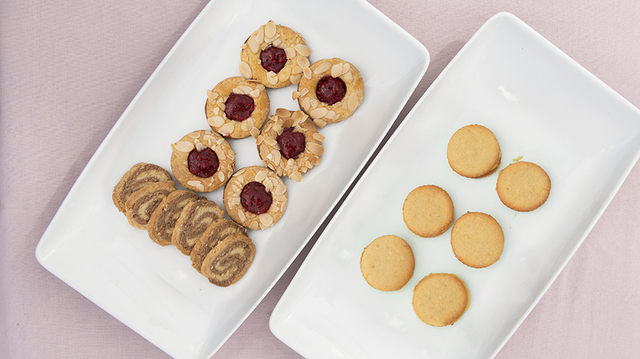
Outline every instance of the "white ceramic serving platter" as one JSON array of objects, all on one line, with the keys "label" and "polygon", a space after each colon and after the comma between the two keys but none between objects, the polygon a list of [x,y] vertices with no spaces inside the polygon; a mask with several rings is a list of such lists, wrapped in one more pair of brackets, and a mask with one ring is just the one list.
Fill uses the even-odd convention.
[{"label": "white ceramic serving platter", "polygon": [[[320,237],[274,310],[269,327],[279,339],[304,356],[311,358],[491,358],[496,354],[543,295],[592,228],[640,156],[640,111],[513,15],[502,12],[493,17],[473,36],[422,97],[365,172]],[[501,225],[505,234],[505,246],[501,259],[486,269],[467,268],[454,257],[450,245],[450,230],[434,239],[419,238],[408,230],[402,219],[402,206],[407,193],[422,184],[435,184],[447,190],[454,202],[456,218],[470,210],[491,214]],[[475,123],[485,125],[495,133],[502,150],[502,169],[518,157],[542,165],[553,181],[550,196],[544,205],[533,212],[517,213],[502,205],[495,191],[497,173],[483,179],[470,179],[459,176],[450,169],[446,157],[448,139],[459,127]],[[420,321],[411,307],[413,288],[424,276],[434,272],[455,273],[466,282],[471,296],[470,307],[461,319],[452,326],[438,328],[429,326]],[[393,233],[405,239],[413,249],[417,263],[413,277],[403,289],[395,292],[382,292],[370,287],[361,276],[359,261],[363,249],[376,237]]]},{"label": "white ceramic serving platter", "polygon": [[[264,297],[326,218],[377,147],[426,71],[430,57],[425,47],[364,0],[333,0],[311,1],[283,0],[214,0],[207,5],[175,45],[127,108],[91,159],[64,201],[38,244],[35,256],[43,266],[79,292],[170,355],[177,358],[208,358],[218,349]],[[112,203],[111,194],[114,186],[128,169],[137,162],[155,163],[170,170],[171,144],[193,130],[209,129],[204,116],[205,92],[226,77],[239,76],[239,48],[251,33],[270,19],[290,27],[303,35],[312,51],[310,61],[340,56],[360,69],[365,82],[364,102],[349,119],[319,130],[326,138],[322,163],[307,173],[300,184],[285,178],[289,197],[288,208],[279,222],[268,230],[249,232],[257,248],[255,260],[246,274],[238,283],[226,288],[215,287],[192,268],[189,258],[172,246],[162,247],[152,242],[145,231],[133,228]],[[236,168],[261,164],[253,138],[229,141],[237,154]],[[290,96],[297,87],[269,90],[272,115],[278,107],[299,109]],[[222,205],[220,189],[206,196]]]}]

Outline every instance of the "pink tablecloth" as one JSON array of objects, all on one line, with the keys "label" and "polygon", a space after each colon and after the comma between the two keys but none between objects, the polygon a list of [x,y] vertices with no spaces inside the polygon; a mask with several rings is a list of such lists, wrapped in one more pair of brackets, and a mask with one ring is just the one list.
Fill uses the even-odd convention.
[{"label": "pink tablecloth", "polygon": [[[0,358],[163,358],[167,355],[42,268],[34,257],[35,246],[82,169],[135,94],[205,4],[203,0],[107,1],[90,2],[75,0],[63,1],[3,0],[0,4]],[[640,358],[640,313],[637,309],[640,287],[636,280],[640,275],[640,166],[636,165],[607,210],[554,284],[496,358]],[[601,1],[597,0],[538,1],[486,0],[475,1],[371,0],[372,4],[424,44],[431,53],[431,65],[401,116],[403,117],[475,31],[496,12],[509,11],[519,17],[635,105],[640,107],[640,3],[636,0]],[[213,358],[295,358],[299,355],[275,338],[268,329],[269,315],[308,252],[307,248],[261,303]]]}]

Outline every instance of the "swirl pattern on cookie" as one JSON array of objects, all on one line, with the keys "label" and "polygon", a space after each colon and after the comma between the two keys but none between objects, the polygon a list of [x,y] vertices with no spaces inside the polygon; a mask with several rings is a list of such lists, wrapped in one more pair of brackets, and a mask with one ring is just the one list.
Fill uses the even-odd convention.
[{"label": "swirl pattern on cookie", "polygon": [[223,287],[226,287],[235,283],[244,275],[252,263],[255,256],[255,246],[250,238],[237,232],[226,237],[215,246],[207,255],[203,262],[202,269],[202,273],[212,284]]},{"label": "swirl pattern on cookie", "polygon": [[182,211],[187,204],[202,198],[193,192],[185,190],[175,190],[166,197],[163,200],[154,211],[148,223],[147,229],[149,237],[155,242],[164,246],[171,244],[172,238],[176,223],[181,215]]},{"label": "swirl pattern on cookie", "polygon": [[189,255],[200,237],[212,222],[216,220],[224,217],[224,213],[220,206],[214,202],[206,199],[201,199],[187,204],[183,209],[181,214],[176,223],[172,236],[171,242],[175,246],[184,254]]},{"label": "swirl pattern on cookie", "polygon": [[129,222],[133,227],[141,229],[146,229],[151,216],[154,211],[164,198],[175,190],[175,182],[171,181],[162,181],[148,184],[139,190],[130,195],[125,204],[125,213]]},{"label": "swirl pattern on cookie", "polygon": [[288,27],[276,24],[271,20],[252,33],[241,47],[241,61],[239,67],[240,72],[245,78],[257,80],[267,88],[279,88],[298,83],[303,75],[303,71],[308,71],[310,64],[308,58],[310,54],[310,50],[302,36]]},{"label": "swirl pattern on cookie", "polygon": [[113,202],[121,212],[126,212],[125,204],[129,196],[149,183],[172,180],[171,175],[163,168],[154,164],[142,163],[137,163],[127,172],[123,176],[116,186],[114,188],[112,195]]},{"label": "swirl pattern on cookie", "polygon": [[238,233],[246,236],[247,232],[245,228],[231,220],[222,218],[212,222],[202,234],[193,248],[190,255],[192,265],[198,272],[202,273],[202,263],[208,254],[217,244],[219,242],[231,234]]},{"label": "swirl pattern on cookie", "polygon": [[307,173],[309,169],[319,164],[324,150],[322,143],[325,137],[319,133],[316,126],[307,115],[300,111],[294,111],[278,108],[275,113],[266,123],[261,133],[256,139],[259,155],[265,166],[274,171],[280,176],[284,175],[300,183],[303,174]]},{"label": "swirl pattern on cookie", "polygon": [[354,65],[339,58],[332,58],[316,61],[304,75],[298,85],[298,90],[292,94],[292,98],[298,101],[300,108],[311,117],[316,125],[321,128],[327,124],[339,122],[351,116],[358,106],[362,103],[364,94],[364,84],[360,73]]}]

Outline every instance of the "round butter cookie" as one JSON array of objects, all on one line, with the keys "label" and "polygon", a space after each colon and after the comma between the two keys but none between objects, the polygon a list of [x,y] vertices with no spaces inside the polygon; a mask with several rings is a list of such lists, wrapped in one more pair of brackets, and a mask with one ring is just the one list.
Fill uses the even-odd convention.
[{"label": "round butter cookie", "polygon": [[284,175],[300,183],[303,174],[313,167],[320,163],[324,149],[322,145],[324,138],[318,131],[316,126],[307,115],[300,111],[294,111],[278,108],[273,116],[268,119],[256,141],[259,155],[265,166],[274,171],[280,176]]},{"label": "round butter cookie", "polygon": [[386,235],[378,238],[365,247],[361,255],[360,264],[362,275],[369,285],[376,289],[384,291],[394,291],[403,288],[412,277],[415,265],[415,260],[413,252],[411,248],[404,239],[394,235]]},{"label": "round butter cookie", "polygon": [[551,182],[547,173],[539,166],[533,163],[524,161],[520,161],[511,164],[502,170],[501,170],[497,181],[496,190],[499,197],[503,204],[516,211],[527,212],[536,209],[546,202],[550,192],[551,186]]},{"label": "round butter cookie", "polygon": [[310,54],[310,50],[302,36],[288,27],[276,24],[271,20],[252,33],[241,47],[241,61],[239,67],[240,72],[245,78],[259,81],[264,86],[270,88],[281,88],[292,84],[297,84],[302,76],[303,69],[308,69],[310,64],[308,58]]},{"label": "round butter cookie", "polygon": [[130,170],[125,173],[121,179],[116,185],[112,193],[112,199],[118,210],[124,213],[126,211],[125,204],[130,195],[148,184],[163,181],[172,181],[171,175],[163,168],[154,164],[144,163],[136,163]]},{"label": "round butter cookie", "polygon": [[453,225],[451,233],[451,244],[453,252],[458,260],[469,267],[478,268],[484,268],[498,261],[503,251],[504,243],[504,234],[500,225],[493,217],[487,214],[478,212],[469,212],[459,217]]},{"label": "round butter cookie", "polygon": [[279,220],[285,211],[287,203],[287,189],[284,183],[276,173],[266,167],[258,166],[249,166],[239,170],[234,174],[225,187],[223,195],[223,201],[227,214],[236,222],[247,228],[256,230],[269,228]]},{"label": "round butter cookie", "polygon": [[211,192],[223,186],[229,179],[235,169],[235,153],[227,141],[220,135],[212,131],[198,130],[184,136],[177,142],[172,144],[171,168],[177,181],[187,189],[197,192]]},{"label": "round butter cookie", "polygon": [[414,310],[419,319],[430,326],[440,327],[453,324],[460,319],[469,306],[470,302],[470,294],[464,282],[454,274],[444,273],[432,273],[425,277],[418,283],[414,289],[412,304]]},{"label": "round butter cookie", "polygon": [[339,122],[349,117],[363,101],[364,91],[363,80],[359,71],[354,65],[339,58],[318,60],[307,70],[305,69],[304,74],[299,83],[297,91],[292,94],[292,98],[298,101],[300,108],[311,117],[317,126],[321,128],[327,124]]},{"label": "round butter cookie", "polygon": [[439,236],[447,230],[452,223],[454,215],[454,208],[452,200],[445,190],[435,185],[423,185],[412,190],[406,198],[402,209],[404,222],[411,231],[418,236],[427,238]]},{"label": "round butter cookie", "polygon": [[480,178],[485,177],[495,172],[498,168],[501,162],[501,152],[499,144],[495,136],[491,130],[481,125],[476,124],[462,127],[454,133],[448,143],[447,150],[447,157],[450,167],[457,173],[465,177],[474,178]]},{"label": "round butter cookie", "polygon": [[205,114],[209,125],[211,129],[228,138],[239,139],[258,134],[269,113],[270,107],[270,100],[264,86],[256,81],[250,81],[239,76],[235,76],[223,80],[211,90],[207,90],[207,99],[205,103]]}]

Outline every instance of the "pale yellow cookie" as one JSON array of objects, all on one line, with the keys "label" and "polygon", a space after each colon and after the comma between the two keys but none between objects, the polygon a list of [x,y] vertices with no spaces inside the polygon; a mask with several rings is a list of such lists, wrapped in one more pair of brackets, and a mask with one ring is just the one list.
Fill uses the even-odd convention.
[{"label": "pale yellow cookie", "polygon": [[302,175],[308,172],[308,170],[320,163],[324,149],[322,145],[324,138],[318,131],[316,126],[307,115],[300,111],[290,111],[279,107],[266,123],[256,141],[259,155],[264,165],[274,171],[280,176],[284,175],[298,182],[302,180]]},{"label": "pale yellow cookie", "polygon": [[406,198],[402,208],[403,215],[403,219],[408,228],[415,234],[422,237],[435,237],[445,232],[450,226],[453,220],[454,214],[454,205],[448,193],[443,189],[434,185],[423,185],[412,190]]},{"label": "pale yellow cookie", "polygon": [[207,100],[205,104],[205,113],[207,122],[212,129],[223,136],[234,139],[246,138],[252,135],[256,136],[264,123],[270,111],[270,99],[264,86],[256,81],[251,81],[239,76],[223,79],[211,90],[207,90]]},{"label": "pale yellow cookie", "polygon": [[504,233],[499,223],[491,216],[487,214],[478,212],[468,212],[456,220],[452,228],[451,235],[451,243],[452,249],[457,259],[467,266],[475,268],[484,268],[494,263],[499,260],[503,251],[504,243]]},{"label": "pale yellow cookie", "polygon": [[351,116],[358,106],[362,103],[364,95],[364,85],[362,77],[357,68],[352,64],[339,58],[321,59],[310,66],[309,71],[305,70],[298,86],[298,90],[292,94],[293,100],[297,99],[301,109],[311,117],[316,125],[321,128],[327,124],[339,122]]},{"label": "pale yellow cookie", "polygon": [[197,192],[211,192],[223,186],[229,179],[235,170],[235,159],[236,155],[226,139],[214,131],[198,130],[185,135],[177,142],[172,144],[171,168],[177,181],[187,189]]},{"label": "pale yellow cookie", "polygon": [[545,203],[550,193],[551,183],[549,176],[541,167],[533,163],[524,161],[520,161],[511,164],[502,170],[501,170],[497,181],[496,190],[501,201],[508,207],[514,210],[522,212],[527,212],[536,209]]},{"label": "pale yellow cookie", "polygon": [[445,326],[453,324],[460,319],[469,306],[470,302],[470,294],[464,282],[459,277],[454,274],[442,273],[432,273],[422,279],[415,287],[412,302],[413,309],[418,317],[425,323],[432,326],[439,327]]},{"label": "pale yellow cookie", "polygon": [[413,252],[411,248],[405,240],[395,235],[385,235],[376,239],[363,249],[360,261],[360,266],[362,274],[367,283],[376,289],[384,291],[394,291],[403,288],[412,277],[415,265],[415,261]]},{"label": "pale yellow cookie", "polygon": [[310,64],[308,58],[310,54],[310,50],[302,36],[288,27],[276,24],[271,20],[252,33],[241,47],[241,61],[239,67],[240,72],[245,78],[259,81],[264,86],[270,88],[280,88],[299,82],[305,68],[308,69]]},{"label": "pale yellow cookie", "polygon": [[462,127],[454,133],[449,142],[447,148],[447,157],[450,167],[457,173],[463,176],[471,178],[478,178],[485,177],[495,172],[498,168],[501,162],[501,152],[499,144],[495,136],[492,131],[481,125],[475,124]]}]

